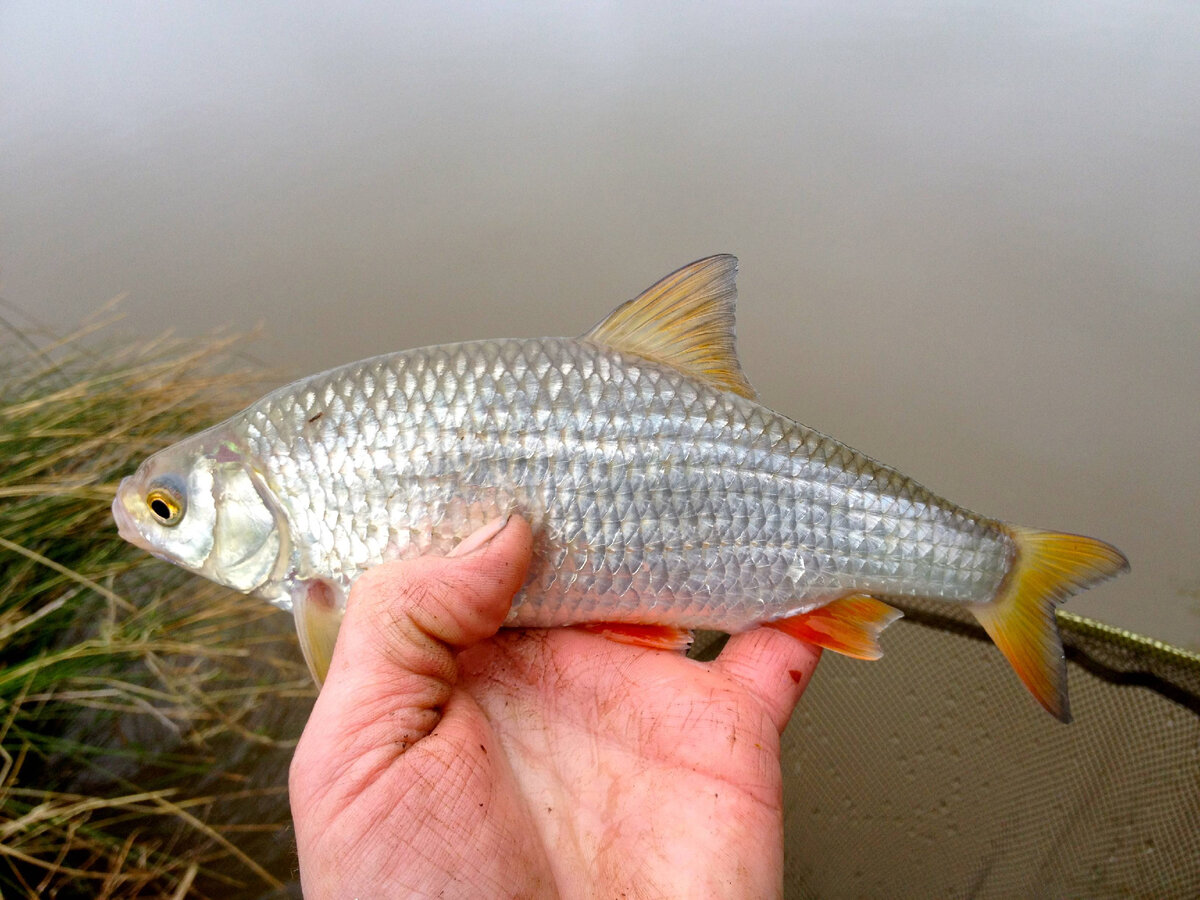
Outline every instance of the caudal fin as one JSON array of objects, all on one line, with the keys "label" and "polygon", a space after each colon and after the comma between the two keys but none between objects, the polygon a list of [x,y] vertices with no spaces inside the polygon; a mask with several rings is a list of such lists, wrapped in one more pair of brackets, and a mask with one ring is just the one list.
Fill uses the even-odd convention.
[{"label": "caudal fin", "polygon": [[1006,525],[1017,546],[1016,559],[993,602],[972,607],[972,611],[1026,686],[1044,708],[1064,722],[1070,721],[1065,657],[1054,612],[1056,606],[1072,595],[1128,569],[1128,561],[1115,547],[1098,540],[1077,535],[1042,531]]}]

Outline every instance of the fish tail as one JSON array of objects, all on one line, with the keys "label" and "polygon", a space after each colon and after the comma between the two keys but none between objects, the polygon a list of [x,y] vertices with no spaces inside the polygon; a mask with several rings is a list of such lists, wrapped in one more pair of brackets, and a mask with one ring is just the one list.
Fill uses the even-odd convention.
[{"label": "fish tail", "polygon": [[1004,525],[1016,545],[1016,557],[992,602],[972,607],[973,613],[1029,690],[1044,708],[1063,722],[1070,722],[1065,656],[1055,616],[1055,607],[1070,596],[1130,568],[1127,559],[1113,546],[1093,538]]}]

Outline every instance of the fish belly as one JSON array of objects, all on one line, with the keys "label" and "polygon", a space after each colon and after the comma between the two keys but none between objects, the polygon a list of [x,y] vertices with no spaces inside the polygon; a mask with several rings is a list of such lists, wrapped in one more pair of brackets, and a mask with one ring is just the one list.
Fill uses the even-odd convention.
[{"label": "fish belly", "polygon": [[997,525],[938,498],[911,480],[829,438],[742,397],[711,387],[671,368],[584,340],[546,339],[470,342],[392,354],[324,373],[269,395],[245,413],[235,427],[263,468],[290,521],[293,555],[290,579],[320,578],[348,585],[361,571],[386,559],[445,552],[468,533],[498,515],[516,511],[530,518],[536,536],[535,557],[526,585],[515,600],[508,625],[545,626],[601,621],[656,623],[734,631],[804,612],[852,592],[932,597],[952,602],[984,603],[994,596],[1014,558],[1013,542]]}]

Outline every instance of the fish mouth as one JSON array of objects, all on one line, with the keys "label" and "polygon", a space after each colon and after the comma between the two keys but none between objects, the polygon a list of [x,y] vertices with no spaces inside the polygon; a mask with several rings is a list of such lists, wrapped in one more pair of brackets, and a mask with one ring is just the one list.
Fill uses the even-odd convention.
[{"label": "fish mouth", "polygon": [[124,478],[121,482],[116,493],[111,508],[112,515],[116,523],[119,536],[126,541],[142,549],[153,552],[144,537],[136,526],[134,519],[124,503],[124,498],[129,478]]},{"label": "fish mouth", "polygon": [[126,493],[126,483],[131,479],[125,478],[120,484],[111,507],[111,512],[117,526],[119,536],[126,541],[160,560],[174,564],[179,564],[176,559],[151,543],[137,527],[135,518],[126,506],[123,499]]}]

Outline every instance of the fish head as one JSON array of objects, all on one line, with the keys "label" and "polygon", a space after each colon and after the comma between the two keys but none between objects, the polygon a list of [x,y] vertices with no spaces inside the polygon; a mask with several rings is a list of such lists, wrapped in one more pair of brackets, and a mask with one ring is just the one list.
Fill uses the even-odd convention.
[{"label": "fish head", "polygon": [[135,474],[121,480],[111,509],[122,538],[160,558],[206,577],[215,582],[245,592],[265,589],[285,560],[288,542],[280,506],[253,462],[232,443],[204,433],[164,449],[145,460]]}]

